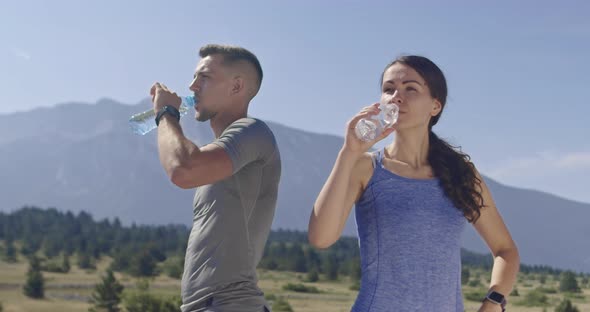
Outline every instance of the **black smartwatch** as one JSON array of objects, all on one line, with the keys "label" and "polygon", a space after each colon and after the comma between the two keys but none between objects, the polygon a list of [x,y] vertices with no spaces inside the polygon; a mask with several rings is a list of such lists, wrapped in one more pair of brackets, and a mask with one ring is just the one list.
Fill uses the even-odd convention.
[{"label": "black smartwatch", "polygon": [[507,302],[504,295],[492,290],[491,292],[490,290],[484,299],[484,301],[487,300],[495,304],[501,305],[502,309],[502,311],[505,311],[505,307]]},{"label": "black smartwatch", "polygon": [[165,114],[169,114],[172,116],[178,121],[180,120],[180,112],[176,108],[172,106],[167,105],[163,107],[162,107],[155,117],[155,122],[157,127],[158,126],[161,119]]}]

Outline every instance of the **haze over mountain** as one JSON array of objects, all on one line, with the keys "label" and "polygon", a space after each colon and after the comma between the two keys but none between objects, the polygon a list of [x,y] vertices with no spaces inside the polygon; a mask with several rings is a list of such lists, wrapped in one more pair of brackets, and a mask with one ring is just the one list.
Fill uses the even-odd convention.
[{"label": "haze over mountain", "polygon": [[[0,183],[1,211],[11,211],[26,205],[57,208],[61,210],[88,211],[97,219],[119,217],[123,223],[154,224],[180,223],[191,225],[193,190],[181,190],[170,183],[159,163],[154,132],[143,137],[132,134],[126,121],[130,115],[151,107],[147,100],[133,106],[121,104],[109,99],[104,99],[95,104],[70,103],[0,116]],[[590,204],[577,202],[542,192],[506,186],[486,177],[486,181],[503,216],[520,250],[523,263],[549,265],[561,268],[590,272]],[[337,136],[313,133],[267,121],[278,141],[283,163],[279,200],[273,228],[306,230],[311,207],[332,166],[343,139]],[[208,123],[195,123],[188,114],[183,119],[183,128],[187,135],[200,145],[213,140]],[[464,235],[464,247],[473,251],[488,252],[487,248],[469,225]],[[345,235],[357,235],[352,215],[345,229]]]}]

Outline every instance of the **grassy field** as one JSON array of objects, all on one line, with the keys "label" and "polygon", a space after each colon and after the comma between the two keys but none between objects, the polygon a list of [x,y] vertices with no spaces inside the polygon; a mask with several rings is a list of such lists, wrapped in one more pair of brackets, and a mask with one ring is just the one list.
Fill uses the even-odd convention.
[{"label": "grassy field", "polygon": [[[45,294],[46,298],[41,300],[34,300],[23,296],[22,288],[25,278],[28,264],[22,261],[12,264],[0,261],[0,300],[5,311],[12,312],[33,312],[41,311],[54,312],[87,311],[90,306],[87,301],[94,288],[104,270],[108,265],[109,260],[105,259],[98,263],[96,271],[83,271],[73,264],[70,272],[66,274],[42,272],[46,281]],[[270,299],[282,298],[288,301],[295,312],[326,312],[349,311],[356,297],[357,292],[349,289],[352,283],[348,279],[335,282],[321,281],[314,283],[304,283],[304,274],[288,272],[266,271],[259,271],[260,281],[259,285]],[[514,304],[524,299],[527,293],[539,286],[548,289],[559,289],[559,283],[550,276],[541,285],[538,276],[520,274],[517,287],[520,296],[509,296],[509,311],[523,312],[536,311],[554,311],[555,307],[563,298],[564,294],[558,292],[546,294],[549,306],[544,307],[527,307]],[[180,281],[161,275],[150,282],[150,288],[152,292],[164,295],[178,295],[180,291]],[[484,272],[471,271],[471,280],[480,280],[480,285],[466,285],[463,289],[464,295],[476,291],[481,291],[486,289],[488,274]],[[582,293],[570,300],[582,311],[590,311],[590,289],[584,288]],[[317,287],[321,293],[306,293],[283,290],[283,286],[288,283],[301,284]],[[116,278],[130,290],[134,287],[136,280],[126,275],[117,274]],[[479,302],[465,300],[466,311],[476,311],[479,306]]]}]

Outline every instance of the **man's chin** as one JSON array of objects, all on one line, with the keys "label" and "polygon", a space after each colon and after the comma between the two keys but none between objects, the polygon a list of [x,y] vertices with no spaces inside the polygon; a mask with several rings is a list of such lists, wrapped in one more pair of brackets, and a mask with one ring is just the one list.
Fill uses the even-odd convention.
[{"label": "man's chin", "polygon": [[195,120],[201,122],[205,122],[210,120],[211,119],[211,115],[207,114],[196,113]]}]

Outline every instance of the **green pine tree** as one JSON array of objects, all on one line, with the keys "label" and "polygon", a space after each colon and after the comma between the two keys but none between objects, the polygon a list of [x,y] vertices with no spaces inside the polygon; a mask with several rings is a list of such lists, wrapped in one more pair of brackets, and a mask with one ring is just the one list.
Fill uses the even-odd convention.
[{"label": "green pine tree", "polygon": [[157,297],[150,293],[149,288],[149,283],[147,279],[139,279],[136,285],[136,291],[132,292],[125,296],[125,300],[124,304],[127,312],[159,312],[162,304],[162,301]]},{"label": "green pine tree", "polygon": [[309,271],[308,272],[306,278],[306,282],[317,282],[319,279],[319,275],[316,269],[314,268],[313,268]]},{"label": "green pine tree", "polygon": [[64,253],[63,257],[62,266],[61,268],[63,273],[67,273],[69,272],[71,268],[69,260],[69,256],[68,255]]},{"label": "green pine tree", "polygon": [[541,273],[540,278],[539,276],[539,281],[541,284],[545,284],[547,280],[546,274],[545,273]]},{"label": "green pine tree", "polygon": [[570,300],[566,299],[564,299],[564,300],[560,302],[560,304],[556,307],[555,312],[580,312],[580,311],[577,307],[572,304]]},{"label": "green pine tree", "polygon": [[567,271],[562,274],[560,281],[560,291],[563,292],[579,292],[581,291],[577,282],[576,277],[574,273],[570,271]]},{"label": "green pine tree", "polygon": [[12,240],[7,240],[6,242],[6,246],[4,258],[5,261],[13,263],[17,261],[17,251]]},{"label": "green pine tree", "polygon": [[29,262],[30,266],[27,275],[27,279],[26,283],[23,287],[24,294],[29,297],[37,299],[44,298],[44,280],[43,276],[41,272],[41,267],[39,259],[35,256],[31,256]]},{"label": "green pine tree", "polygon": [[81,269],[96,269],[96,267],[92,260],[90,255],[86,252],[78,251],[78,267]]},{"label": "green pine tree", "polygon": [[96,284],[91,301],[94,306],[88,310],[92,312],[102,311],[111,312],[116,312],[120,311],[119,305],[121,301],[121,298],[124,286],[119,283],[115,277],[113,271],[109,268],[104,276],[102,276],[101,283]]},{"label": "green pine tree", "polygon": [[327,279],[333,281],[338,279],[338,269],[339,269],[337,257],[335,253],[333,252],[329,252],[324,261],[324,265]]},{"label": "green pine tree", "polygon": [[351,264],[351,270],[350,275],[351,273],[351,279],[355,282],[359,282],[361,279],[361,273],[362,269],[361,267],[360,258],[358,257],[356,257],[352,259]]},{"label": "green pine tree", "polygon": [[281,297],[274,301],[274,302],[272,306],[272,310],[274,311],[281,312],[293,312],[293,310],[291,306],[285,298],[284,298]]},{"label": "green pine tree", "polygon": [[145,249],[131,259],[131,264],[129,270],[132,275],[140,277],[148,277],[156,275],[157,264],[156,260],[149,251]]},{"label": "green pine tree", "polygon": [[470,270],[467,268],[462,268],[461,275],[461,284],[464,285],[468,283],[470,278]]}]

